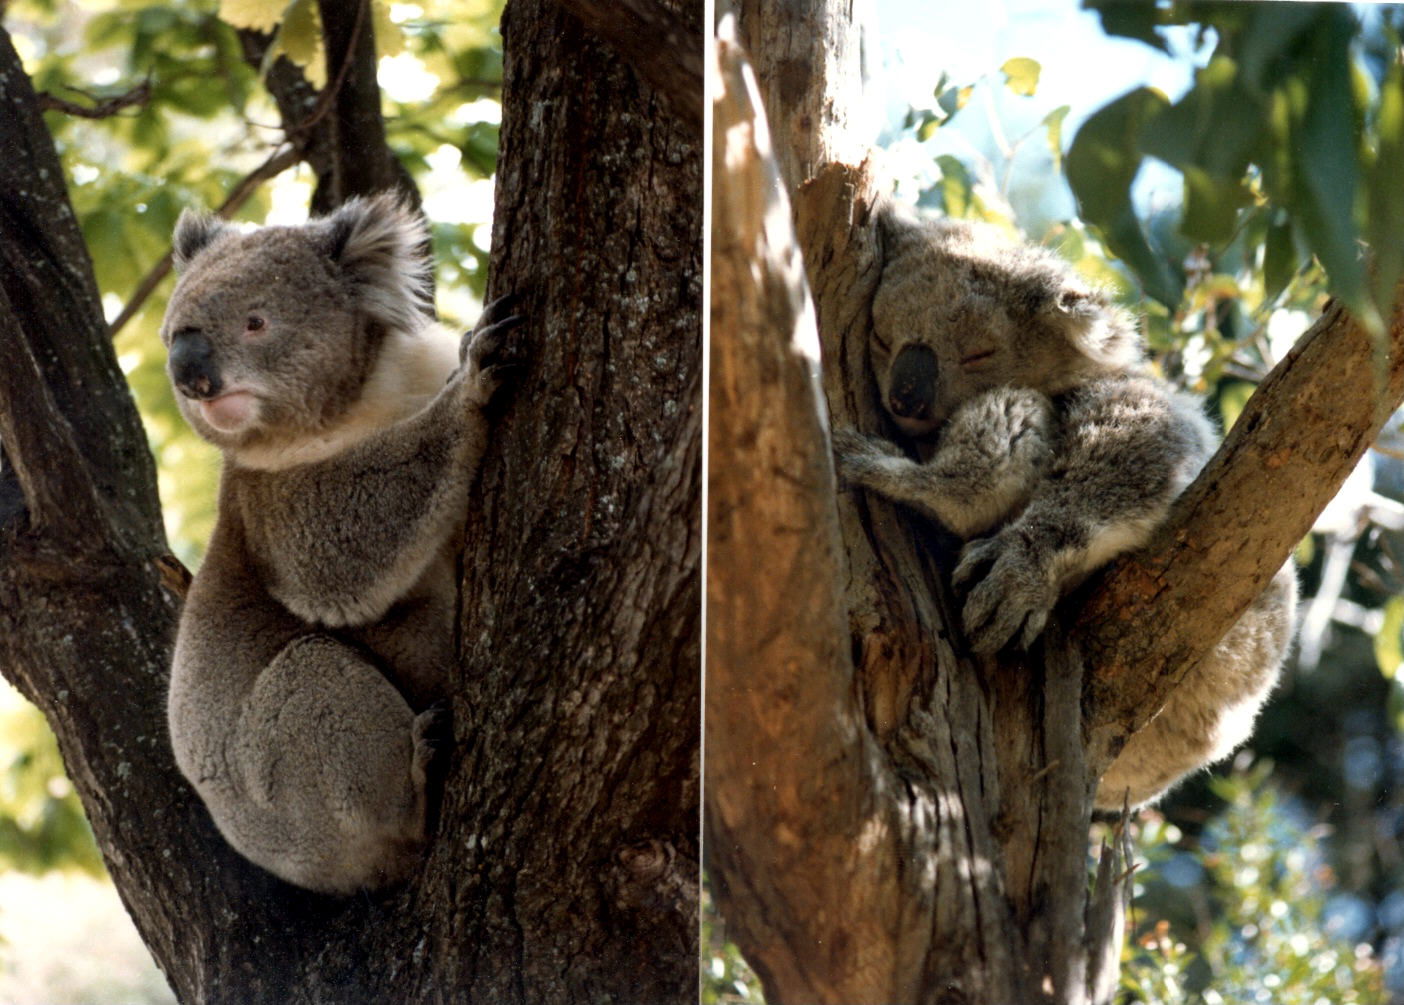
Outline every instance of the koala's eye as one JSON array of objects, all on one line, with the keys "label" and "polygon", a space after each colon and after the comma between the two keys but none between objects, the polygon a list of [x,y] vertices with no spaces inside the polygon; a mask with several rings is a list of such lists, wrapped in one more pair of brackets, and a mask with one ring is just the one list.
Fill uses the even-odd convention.
[{"label": "koala's eye", "polygon": [[266,320],[260,316],[250,314],[246,321],[246,332],[251,333],[261,331],[266,327]]}]

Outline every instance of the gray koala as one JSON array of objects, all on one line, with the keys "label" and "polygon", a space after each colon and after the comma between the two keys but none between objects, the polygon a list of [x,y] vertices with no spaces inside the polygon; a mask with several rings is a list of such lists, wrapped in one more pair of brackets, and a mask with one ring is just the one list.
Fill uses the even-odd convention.
[{"label": "gray koala", "polygon": [[[1133,322],[1050,252],[1011,240],[992,228],[954,221],[921,219],[891,204],[878,213],[885,263],[874,305],[870,355],[885,407],[900,430],[916,440],[924,460],[911,460],[894,442],[843,430],[833,436],[841,477],[922,512],[967,541],[952,581],[967,592],[961,616],[968,642],[976,652],[992,653],[1012,642],[1027,648],[1039,636],[1056,601],[1117,555],[1143,546],[1214,450],[1215,437],[1196,400],[1178,393],[1144,369]],[[1187,675],[1159,716],[1130,740],[1100,783],[1095,804],[1105,810],[1148,802],[1190,771],[1226,756],[1249,735],[1257,712],[1274,684],[1291,638],[1296,600],[1296,577],[1289,562],[1213,651]]]},{"label": "gray koala", "polygon": [[246,234],[205,214],[184,213],[176,228],[173,251],[180,276],[161,331],[180,409],[196,431],[224,452],[216,527],[186,600],[176,642],[168,709],[175,758],[230,844],[248,859],[298,886],[339,895],[405,879],[426,841],[426,769],[452,654],[456,553],[472,478],[488,438],[484,409],[502,380],[505,335],[522,320],[503,317],[505,302],[492,305],[463,343],[428,317],[424,223],[388,194],[349,202],[330,216],[295,227],[269,227]]}]

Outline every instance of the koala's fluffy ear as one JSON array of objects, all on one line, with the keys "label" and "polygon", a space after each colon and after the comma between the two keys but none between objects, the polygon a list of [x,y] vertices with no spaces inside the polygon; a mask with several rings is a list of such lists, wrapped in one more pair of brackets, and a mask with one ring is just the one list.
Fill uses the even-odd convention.
[{"label": "koala's fluffy ear", "polygon": [[370,197],[351,199],[317,225],[329,256],[343,271],[363,310],[389,328],[412,331],[422,326],[428,307],[429,265],[424,252],[429,236],[421,215],[405,206],[395,194],[387,192]]},{"label": "koala's fluffy ear", "polygon": [[1064,333],[1075,349],[1098,363],[1116,366],[1132,365],[1138,354],[1138,345],[1133,323],[1127,315],[1113,304],[1102,290],[1072,280],[1063,282],[1052,297],[1044,304],[1043,313],[1046,319]]},{"label": "koala's fluffy ear", "polygon": [[199,252],[210,245],[220,235],[232,229],[230,225],[221,219],[205,211],[186,208],[181,213],[174,232],[172,249],[173,265],[178,272],[184,270]]}]

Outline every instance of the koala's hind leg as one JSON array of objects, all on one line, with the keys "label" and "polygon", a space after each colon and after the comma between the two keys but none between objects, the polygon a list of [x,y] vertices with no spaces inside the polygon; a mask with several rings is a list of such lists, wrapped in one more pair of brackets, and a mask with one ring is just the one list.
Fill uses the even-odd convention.
[{"label": "koala's hind leg", "polygon": [[1156,798],[1186,774],[1224,758],[1249,737],[1256,716],[1275,683],[1291,642],[1297,593],[1295,569],[1289,561],[1216,646],[1175,688],[1161,713],[1130,739],[1101,780],[1095,799],[1097,809],[1119,810],[1125,802],[1133,807]]},{"label": "koala's hind leg", "polygon": [[234,846],[252,860],[297,885],[328,893],[344,893],[399,881],[411,872],[426,839],[426,769],[434,750],[429,738],[435,713],[415,714],[383,674],[355,649],[327,635],[312,634],[291,641],[260,674],[244,706],[231,742],[234,767],[247,792],[247,805],[263,810],[244,819],[239,811],[216,821]]},{"label": "koala's hind leg", "polygon": [[959,408],[943,428],[933,457],[922,463],[909,459],[888,441],[845,431],[835,432],[833,440],[839,472],[846,480],[923,511],[960,537],[971,537],[1006,519],[1023,507],[1051,461],[1055,424],[1051,401],[1039,391],[1015,388],[998,388],[971,400]]}]

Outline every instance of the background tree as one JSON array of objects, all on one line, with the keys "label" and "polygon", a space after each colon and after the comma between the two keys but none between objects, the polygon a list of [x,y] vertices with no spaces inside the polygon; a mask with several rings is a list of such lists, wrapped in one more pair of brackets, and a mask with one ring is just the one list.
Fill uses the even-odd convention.
[{"label": "background tree", "polygon": [[[466,44],[453,6],[403,29],[455,81],[421,114],[383,119],[372,41],[392,30],[381,6],[285,4],[224,4],[239,34],[201,7],[130,7],[87,26],[129,40],[134,74],[150,73],[147,94],[105,127],[145,164],[113,179],[100,162],[80,171],[63,123],[40,116],[55,100],[37,95],[7,32],[0,31],[0,132],[8,149],[0,171],[0,444],[0,669],[49,719],[109,870],[139,930],[182,1001],[471,1001],[686,1001],[695,993],[700,417],[700,80],[672,75],[655,87],[610,44],[619,26],[588,6],[512,0],[503,16],[502,121],[491,290],[525,295],[525,362],[496,425],[465,547],[460,675],[441,820],[422,874],[405,889],[378,896],[332,900],[284,886],[227,848],[173,765],[164,727],[165,668],[187,573],[166,544],[151,456],[105,324],[99,290],[118,289],[92,271],[157,261],[181,203],[236,204],[244,189],[184,144],[179,107],[196,116],[213,106],[262,111],[252,95],[265,83],[283,119],[246,186],[299,159],[314,168],[317,205],[408,179],[430,151],[451,142],[476,171],[491,170],[497,129],[453,122],[465,98],[495,92],[497,64],[489,46]],[[660,3],[642,10],[685,50],[701,51],[697,10]],[[103,216],[69,200],[94,182],[150,197],[102,200]],[[134,350],[121,358],[139,389],[159,363]],[[52,89],[59,62],[37,68],[40,87]],[[467,233],[450,263],[477,258]],[[151,233],[127,224],[152,214]]]},{"label": "background tree", "polygon": [[[1297,541],[1404,392],[1398,364],[1399,319],[1384,333],[1398,273],[1381,254],[1369,275],[1342,267],[1337,292],[1357,306],[1358,323],[1332,307],[1247,407],[1226,446],[1157,543],[1095,584],[1067,646],[1052,638],[1044,665],[965,666],[953,655],[941,543],[918,521],[866,496],[834,498],[821,420],[802,360],[804,293],[794,286],[793,247],[775,228],[776,209],[760,224],[764,142],[748,150],[742,82],[724,56],[717,126],[709,556],[708,847],[724,917],[777,1000],[1109,1001],[1115,986],[1116,899],[1104,873],[1090,902],[1086,895],[1087,787],[1123,735],[1155,712],[1185,663],[1211,644]],[[867,306],[878,269],[867,217],[879,183],[851,127],[858,75],[848,59],[861,36],[844,11],[815,3],[769,12],[741,4],[742,38],[755,59],[779,163],[789,185],[818,320],[827,410],[836,424],[881,429],[863,353]],[[1254,140],[1253,157],[1274,156],[1275,179],[1262,183],[1252,156],[1212,171],[1221,199],[1184,226],[1195,237],[1213,212],[1228,213],[1227,234],[1310,218],[1313,210],[1284,179],[1308,177],[1286,151],[1341,93],[1335,75],[1315,93],[1301,86],[1314,73],[1351,75],[1349,13],[1312,8],[1254,59],[1266,100],[1320,93]],[[1400,222],[1379,171],[1398,164],[1398,56],[1373,65],[1378,106],[1360,98],[1340,161],[1355,183],[1326,225],[1391,238]],[[1089,120],[1068,155],[1095,188],[1119,215],[1144,143],[1179,122],[1187,187],[1203,184],[1190,144],[1222,124],[1203,111],[1224,95],[1223,62],[1186,97],[1178,119],[1122,118],[1117,131]],[[1241,8],[1214,22],[1223,59],[1243,58],[1251,32]],[[1308,248],[1330,265],[1331,249],[1306,223],[1291,246],[1288,276]],[[1326,420],[1313,401],[1344,387],[1358,411]],[[1150,20],[1206,19],[1213,12],[1196,6],[1148,9]],[[1128,221],[1087,211],[1107,244],[1127,235]],[[1161,274],[1184,268],[1135,229]],[[1203,575],[1215,551],[1230,558],[1213,582]],[[1170,289],[1163,316],[1181,310],[1180,289]],[[1292,452],[1284,465],[1263,462],[1284,446]],[[1085,153],[1114,134],[1122,146]],[[1271,490],[1278,468],[1295,476]],[[952,179],[947,211],[962,193]]]}]

